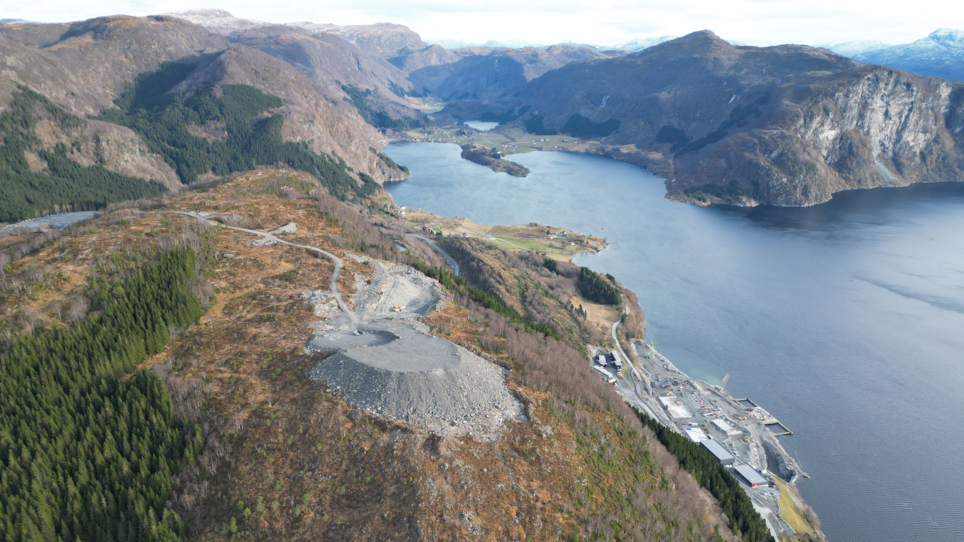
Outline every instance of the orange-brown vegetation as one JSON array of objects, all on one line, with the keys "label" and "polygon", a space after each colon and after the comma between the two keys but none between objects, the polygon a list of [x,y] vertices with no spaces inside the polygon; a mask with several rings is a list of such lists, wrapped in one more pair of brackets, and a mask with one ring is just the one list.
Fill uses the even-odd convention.
[{"label": "orange-brown vegetation", "polygon": [[[194,287],[208,311],[199,324],[176,333],[167,349],[147,362],[166,383],[177,415],[201,425],[208,443],[201,457],[178,476],[178,488],[169,505],[181,514],[191,540],[634,540],[732,540],[716,504],[638,422],[610,387],[590,372],[584,346],[607,338],[560,301],[572,297],[565,275],[544,275],[538,254],[512,254],[485,244],[467,244],[459,257],[476,284],[490,289],[522,314],[537,316],[561,333],[563,341],[528,332],[491,310],[457,297],[426,320],[434,332],[507,368],[507,383],[525,407],[526,421],[508,422],[501,436],[492,442],[428,435],[352,407],[321,382],[309,380],[308,371],[317,359],[304,351],[316,317],[300,293],[327,289],[333,268],[331,261],[285,245],[251,246],[252,234],[207,226],[173,211],[207,211],[221,220],[264,231],[294,221],[298,232],[284,235],[293,242],[322,248],[338,255],[362,252],[380,258],[442,264],[431,249],[409,236],[397,220],[374,209],[341,204],[318,192],[312,178],[285,171],[254,171],[177,196],[154,210],[120,209],[76,228],[13,263],[0,296],[0,324],[8,336],[46,326],[65,325],[98,307],[75,307],[71,304],[85,286],[125,274],[177,237],[202,252],[205,280]],[[372,274],[372,268],[347,258],[337,287],[346,299]],[[641,321],[626,328],[641,334]]]}]

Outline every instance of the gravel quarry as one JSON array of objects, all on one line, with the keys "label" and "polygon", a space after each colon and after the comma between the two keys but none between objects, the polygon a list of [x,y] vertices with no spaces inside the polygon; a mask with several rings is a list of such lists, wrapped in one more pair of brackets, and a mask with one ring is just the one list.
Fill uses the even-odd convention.
[{"label": "gravel quarry", "polygon": [[[302,292],[301,296],[320,320],[312,323],[314,331],[305,349],[309,352],[331,354],[308,371],[312,380],[325,382],[329,389],[356,407],[425,431],[446,436],[471,436],[480,441],[495,440],[507,420],[525,422],[524,409],[505,384],[504,369],[447,340],[429,335],[429,328],[417,319],[439,309],[445,301],[439,283],[410,267],[356,255],[345,255],[375,270],[371,281],[360,275],[355,276],[356,292],[346,304],[336,287],[343,262],[330,252],[280,239],[275,235],[297,232],[296,223],[289,223],[268,233],[226,225],[222,227],[259,236],[251,246],[282,244],[317,252],[331,259],[336,264],[329,289]],[[213,225],[212,216],[205,212],[178,212]]]},{"label": "gravel quarry", "polygon": [[[409,267],[352,255],[355,260],[375,268],[374,279],[364,286],[351,297],[356,323],[343,315],[313,324],[316,331],[308,342],[307,351],[330,354],[308,372],[311,379],[326,383],[330,391],[342,397],[354,406],[428,432],[449,436],[471,436],[480,441],[496,439],[506,420],[525,421],[522,405],[507,388],[502,368],[445,339],[432,336],[418,318],[437,310],[444,302],[441,288],[436,281]],[[318,316],[332,316],[335,306],[329,296],[319,292],[306,292],[302,297],[312,304]]]},{"label": "gravel quarry", "polygon": [[310,378],[327,382],[332,392],[341,396],[358,408],[435,433],[454,436],[470,435],[480,440],[495,438],[506,419],[523,420],[521,406],[506,386],[501,368],[446,340],[429,335],[427,327],[420,323],[408,321],[382,320],[361,326],[357,331],[341,331],[311,338],[309,348],[315,351],[337,352],[311,369]]}]

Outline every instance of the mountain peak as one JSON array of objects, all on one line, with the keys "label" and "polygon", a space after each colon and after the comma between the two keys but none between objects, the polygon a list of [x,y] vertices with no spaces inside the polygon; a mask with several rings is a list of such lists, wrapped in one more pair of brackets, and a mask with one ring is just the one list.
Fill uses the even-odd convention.
[{"label": "mountain peak", "polygon": [[733,46],[710,30],[706,29],[690,33],[674,40],[671,40],[665,43],[671,43],[690,44],[694,46],[726,47],[728,48]]},{"label": "mountain peak", "polygon": [[735,50],[734,46],[709,30],[702,30],[657,44],[630,55],[634,57],[651,54],[658,55],[679,55],[690,56],[696,54],[718,54],[724,51],[731,51]]},{"label": "mountain peak", "polygon": [[928,39],[942,44],[948,46],[960,48],[964,48],[964,31],[950,28],[941,28],[928,35]]}]

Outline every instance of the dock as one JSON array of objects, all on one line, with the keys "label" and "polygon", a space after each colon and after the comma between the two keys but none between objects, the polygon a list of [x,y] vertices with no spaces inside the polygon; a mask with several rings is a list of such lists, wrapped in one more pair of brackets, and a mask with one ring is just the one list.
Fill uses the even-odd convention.
[{"label": "dock", "polygon": [[[777,422],[775,423],[771,423],[764,426],[772,432],[773,432],[774,436],[781,436],[794,435],[793,431],[789,430],[782,422]],[[774,431],[773,426],[779,427],[783,431],[779,432]]]}]

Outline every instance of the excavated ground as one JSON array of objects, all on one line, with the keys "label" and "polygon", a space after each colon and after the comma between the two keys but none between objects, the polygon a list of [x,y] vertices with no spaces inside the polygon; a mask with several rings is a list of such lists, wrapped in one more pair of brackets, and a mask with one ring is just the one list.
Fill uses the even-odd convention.
[{"label": "excavated ground", "polygon": [[[442,338],[433,337],[417,318],[429,314],[442,303],[441,290],[437,282],[408,267],[363,258],[355,258],[375,268],[374,278],[353,297],[354,311],[361,321],[356,325],[344,316],[315,324],[316,331],[306,347],[311,351],[332,354],[310,370],[310,378],[326,382],[331,390],[358,408],[438,434],[454,436],[469,435],[483,441],[495,438],[506,420],[524,421],[522,407],[506,386],[503,371],[500,367]],[[317,315],[330,314],[330,300],[313,292],[302,295],[315,305]],[[368,281],[356,281],[360,286]]]}]

